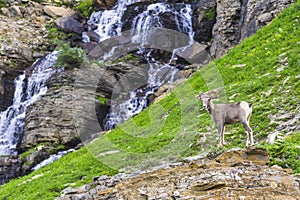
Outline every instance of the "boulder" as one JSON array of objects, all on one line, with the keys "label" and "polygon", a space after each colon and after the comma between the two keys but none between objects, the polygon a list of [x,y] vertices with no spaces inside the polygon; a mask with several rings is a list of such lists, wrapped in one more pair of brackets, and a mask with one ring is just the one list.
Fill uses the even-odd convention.
[{"label": "boulder", "polygon": [[59,18],[54,22],[58,29],[67,33],[73,33],[82,34],[82,33],[84,30],[84,25],[75,19],[74,17],[70,16],[64,16]]},{"label": "boulder", "polygon": [[69,15],[75,14],[74,11],[68,8],[53,6],[52,6],[48,5],[50,6],[45,6],[43,9],[44,12],[48,15],[53,18],[67,16],[71,16]]},{"label": "boulder", "polygon": [[[47,81],[48,90],[46,94],[27,108],[26,113],[25,125],[21,148],[23,151],[34,148],[41,143],[46,143],[50,146],[64,145],[66,149],[73,148],[83,141],[90,139],[103,130],[103,124],[110,106],[103,102],[96,101],[96,96],[105,98],[109,100],[117,86],[128,86],[128,80],[137,80],[133,82],[144,82],[148,69],[138,65],[118,63],[120,64],[111,64],[101,67],[95,64],[90,65],[89,70],[85,70],[84,66],[80,69],[66,70],[56,74]],[[86,104],[80,99],[87,98],[83,95],[90,95],[95,98],[88,98],[88,103],[92,106],[87,109]],[[93,71],[93,76],[88,72]],[[93,123],[99,126],[93,127]]]},{"label": "boulder", "polygon": [[40,143],[48,143],[52,145],[59,145],[61,144],[66,146],[66,148],[74,148],[81,141],[78,137],[77,133],[73,124],[73,105],[71,104],[73,96],[73,90],[74,78],[71,78],[72,74],[70,71],[54,76],[53,79],[49,80],[49,87],[46,95],[45,96],[28,107],[26,112],[25,127],[24,133],[21,146],[21,149],[26,150],[35,147]]}]

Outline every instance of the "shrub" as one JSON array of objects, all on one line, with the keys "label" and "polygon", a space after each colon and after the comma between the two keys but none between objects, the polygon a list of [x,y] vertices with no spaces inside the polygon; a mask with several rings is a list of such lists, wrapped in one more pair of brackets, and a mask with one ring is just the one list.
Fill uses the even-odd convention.
[{"label": "shrub", "polygon": [[79,5],[76,6],[76,10],[81,13],[86,17],[90,16],[94,10],[93,4],[93,0],[87,0],[85,1],[81,1]]},{"label": "shrub", "polygon": [[56,66],[60,68],[64,67],[66,69],[71,69],[80,67],[83,63],[87,61],[87,52],[84,50],[80,48],[74,47],[76,48],[72,48],[68,45],[70,44],[62,44],[64,45],[60,45],[59,50],[60,51],[56,62]]}]

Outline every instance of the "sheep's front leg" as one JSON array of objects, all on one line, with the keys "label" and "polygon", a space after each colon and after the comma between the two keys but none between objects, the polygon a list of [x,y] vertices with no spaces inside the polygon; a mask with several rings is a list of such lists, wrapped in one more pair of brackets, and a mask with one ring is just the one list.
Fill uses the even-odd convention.
[{"label": "sheep's front leg", "polygon": [[252,130],[247,122],[242,122],[243,125],[247,132],[247,136],[246,147],[250,146],[248,145],[254,146],[253,134]]},{"label": "sheep's front leg", "polygon": [[224,136],[225,130],[225,125],[223,125],[222,134],[222,144],[225,145],[226,144]]},{"label": "sheep's front leg", "polygon": [[254,146],[254,143],[253,132],[252,130],[249,125],[250,132],[249,130],[250,144],[252,146]]},{"label": "sheep's front leg", "polygon": [[224,145],[225,144],[224,135],[224,124],[222,123],[218,123],[218,138],[219,136],[218,141],[219,141],[218,146],[220,147]]}]

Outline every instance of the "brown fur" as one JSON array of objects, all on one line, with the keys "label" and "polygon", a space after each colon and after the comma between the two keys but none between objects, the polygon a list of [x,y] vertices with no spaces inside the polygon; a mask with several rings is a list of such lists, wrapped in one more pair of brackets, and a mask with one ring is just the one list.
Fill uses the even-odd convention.
[{"label": "brown fur", "polygon": [[207,93],[200,93],[199,96],[202,101],[204,107],[207,109],[218,128],[219,140],[219,146],[223,146],[225,143],[224,139],[224,135],[225,125],[228,124],[242,123],[247,132],[247,141],[246,146],[250,145],[252,146],[254,145],[253,134],[252,130],[249,125],[252,112],[252,104],[250,104],[244,101],[239,102],[231,104],[214,104],[209,94]]}]

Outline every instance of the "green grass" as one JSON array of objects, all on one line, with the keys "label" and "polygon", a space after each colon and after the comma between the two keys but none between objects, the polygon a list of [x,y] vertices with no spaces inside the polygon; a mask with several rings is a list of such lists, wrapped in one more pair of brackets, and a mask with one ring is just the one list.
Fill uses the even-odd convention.
[{"label": "green grass", "polygon": [[300,133],[298,132],[288,136],[283,140],[277,140],[273,145],[269,145],[264,143],[261,144],[261,147],[266,148],[270,153],[270,164],[273,165],[278,165],[284,168],[292,168],[294,171],[294,173],[300,173],[300,141]]},{"label": "green grass", "polygon": [[[300,46],[299,42],[300,36],[300,2],[298,1],[286,10],[271,23],[246,40],[240,45],[231,50],[226,56],[216,60],[196,73],[189,79],[173,91],[170,95],[155,103],[138,115],[81,149],[64,157],[57,161],[27,176],[13,180],[7,184],[0,186],[0,199],[51,199],[60,195],[60,191],[68,186],[76,186],[86,183],[92,182],[92,177],[104,174],[113,174],[124,170],[128,171],[148,168],[164,162],[175,162],[186,156],[211,152],[218,152],[235,147],[244,147],[246,138],[245,131],[241,125],[228,126],[225,138],[228,144],[225,148],[217,149],[216,133],[215,129],[211,128],[212,122],[206,111],[200,109],[201,103],[193,97],[200,91],[205,91],[219,87],[224,86],[226,95],[222,101],[228,101],[230,96],[236,94],[232,101],[246,100],[253,103],[254,107],[250,125],[253,129],[255,140],[259,142],[259,147],[264,146],[271,154],[271,164],[277,164],[284,167],[292,167],[295,172],[299,172],[299,149],[300,143],[299,132],[293,133],[285,140],[279,141],[272,145],[265,144],[266,136],[278,126],[270,121],[269,116],[279,113],[295,112],[299,105],[300,89]],[[288,65],[282,71],[278,70],[286,61]],[[233,67],[242,63],[245,68]],[[207,137],[206,142],[199,142],[203,137]]]},{"label": "green grass", "polygon": [[[101,175],[102,174],[106,174],[111,175],[116,173],[116,171],[102,164],[89,153],[86,148],[83,148],[78,151],[61,158],[59,162],[55,162],[30,174],[30,175],[22,177],[18,179],[13,180],[8,184],[0,186],[1,193],[0,194],[0,199],[20,199],[24,200],[26,199],[30,200],[35,199],[53,199],[65,188],[69,186],[73,186],[80,185],[87,182],[91,182],[92,179],[95,174]],[[75,185],[72,183],[76,183]]]}]

